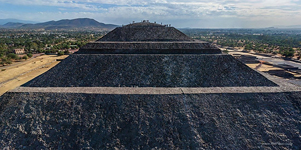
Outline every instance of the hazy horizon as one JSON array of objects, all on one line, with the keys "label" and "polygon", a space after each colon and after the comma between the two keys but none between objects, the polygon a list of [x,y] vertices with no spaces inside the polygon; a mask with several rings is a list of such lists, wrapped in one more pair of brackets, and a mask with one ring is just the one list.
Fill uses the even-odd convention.
[{"label": "hazy horizon", "polygon": [[193,0],[184,1],[176,0],[162,0],[164,1],[152,0],[148,1],[144,0],[139,1],[135,0],[128,1],[122,0],[104,1],[106,0],[90,0],[86,1],[82,0],[65,1],[55,0],[0,0],[0,19],[5,19],[9,18],[39,22],[64,19],[87,18],[91,18],[104,23],[121,25],[130,23],[134,21],[148,20],[159,23],[168,24],[178,28],[259,28],[287,26],[301,25],[301,0],[284,0],[280,1],[266,0],[248,0],[244,1],[232,0],[213,0],[209,2],[202,0],[197,1]]}]

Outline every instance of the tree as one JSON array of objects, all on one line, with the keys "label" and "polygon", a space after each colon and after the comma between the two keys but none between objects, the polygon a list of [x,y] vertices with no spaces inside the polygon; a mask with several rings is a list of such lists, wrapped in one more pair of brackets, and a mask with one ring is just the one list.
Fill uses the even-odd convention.
[{"label": "tree", "polygon": [[48,50],[46,51],[45,52],[46,55],[51,53],[51,50]]},{"label": "tree", "polygon": [[56,54],[59,56],[65,55],[64,54],[64,52],[62,51],[60,51]]},{"label": "tree", "polygon": [[287,50],[283,52],[283,56],[287,57],[291,57],[294,56],[294,51],[291,51]]},{"label": "tree", "polygon": [[227,50],[228,49],[224,50],[221,52],[228,54],[230,52]]},{"label": "tree", "polygon": [[69,50],[65,50],[64,53],[65,55],[69,55],[70,51],[69,53]]},{"label": "tree", "polygon": [[265,50],[263,48],[259,48],[257,49],[259,52],[263,52]]},{"label": "tree", "polygon": [[30,59],[33,55],[31,53],[28,53],[27,55]]},{"label": "tree", "polygon": [[13,61],[9,60],[5,63],[10,64],[12,64],[12,62]]},{"label": "tree", "polygon": [[9,58],[18,60],[17,59],[19,58],[18,55],[17,55],[13,53],[10,53],[6,56]]},{"label": "tree", "polygon": [[1,60],[1,64],[3,65],[7,64],[8,59],[6,57],[2,57]]},{"label": "tree", "polygon": [[25,55],[21,58],[27,60],[29,58]]},{"label": "tree", "polygon": [[31,47],[30,45],[31,49],[38,50],[38,46],[39,47],[37,43],[36,44],[35,42],[31,43]]}]

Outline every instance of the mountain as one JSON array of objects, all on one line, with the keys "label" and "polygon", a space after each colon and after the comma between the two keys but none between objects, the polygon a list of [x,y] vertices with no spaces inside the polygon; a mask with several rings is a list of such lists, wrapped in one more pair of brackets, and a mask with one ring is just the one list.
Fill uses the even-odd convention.
[{"label": "mountain", "polygon": [[17,23],[13,22],[9,22],[1,26],[0,27],[5,28],[17,28],[22,26],[23,25],[25,24],[23,23]]},{"label": "mountain", "polygon": [[288,26],[285,28],[296,28],[300,29],[301,27],[301,25],[291,25],[293,26]]},{"label": "mountain", "polygon": [[12,23],[8,23],[2,26],[4,28],[10,28],[27,29],[31,29],[36,30],[34,29],[45,30],[109,30],[114,29],[118,25],[100,23],[93,19],[85,18],[77,18],[79,19],[74,19],[70,20],[66,19],[57,21],[50,21],[42,23],[32,24],[24,24]]},{"label": "mountain", "polygon": [[301,27],[301,25],[291,25],[289,26],[275,26],[278,28],[293,29],[300,29]]},{"label": "mountain", "polygon": [[28,24],[32,24],[37,23],[37,22],[25,20],[11,19],[0,19],[0,25],[4,25],[8,23],[19,23]]}]

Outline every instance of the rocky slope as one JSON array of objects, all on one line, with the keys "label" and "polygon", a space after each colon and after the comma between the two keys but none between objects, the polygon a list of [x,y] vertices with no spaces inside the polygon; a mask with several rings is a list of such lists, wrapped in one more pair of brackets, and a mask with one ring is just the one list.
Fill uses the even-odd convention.
[{"label": "rocky slope", "polygon": [[181,95],[114,95],[47,93],[7,93],[0,98],[0,148],[31,149],[149,149],[267,149],[300,149],[301,142],[300,138],[301,102],[301,92],[294,93],[270,93],[262,94],[258,93],[240,94],[203,94]]},{"label": "rocky slope", "polygon": [[76,54],[70,56],[54,68],[25,84],[24,86],[31,87],[120,87],[130,87],[134,86],[143,87],[220,87],[243,86],[277,86],[277,85],[229,55],[96,55]]}]

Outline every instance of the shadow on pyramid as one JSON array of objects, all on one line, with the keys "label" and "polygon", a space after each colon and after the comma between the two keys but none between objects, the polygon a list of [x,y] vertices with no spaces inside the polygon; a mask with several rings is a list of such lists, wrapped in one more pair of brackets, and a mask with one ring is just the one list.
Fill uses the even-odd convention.
[{"label": "shadow on pyramid", "polygon": [[205,42],[192,39],[173,27],[144,21],[116,28],[99,40],[89,43],[83,47],[75,54],[71,55],[52,69],[21,86],[4,94],[0,98],[0,148],[21,149],[300,149],[301,88],[288,83],[280,79],[253,70],[231,56],[224,54],[217,48]]}]

